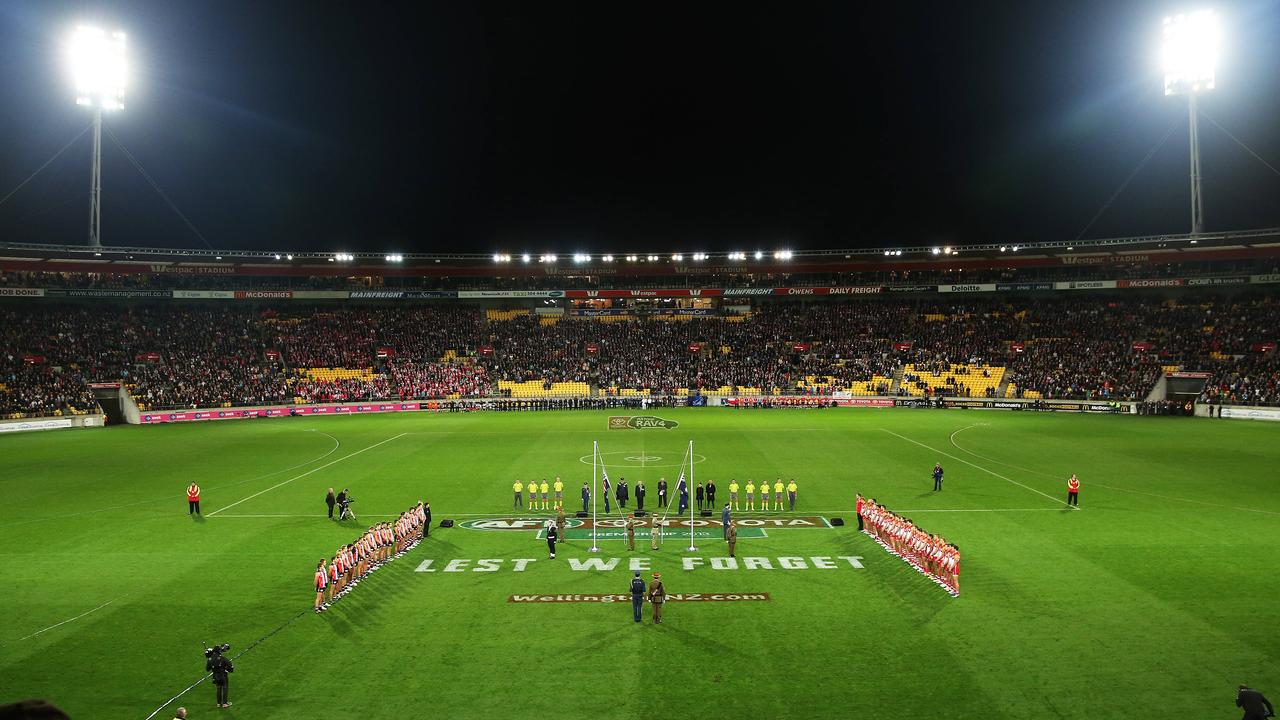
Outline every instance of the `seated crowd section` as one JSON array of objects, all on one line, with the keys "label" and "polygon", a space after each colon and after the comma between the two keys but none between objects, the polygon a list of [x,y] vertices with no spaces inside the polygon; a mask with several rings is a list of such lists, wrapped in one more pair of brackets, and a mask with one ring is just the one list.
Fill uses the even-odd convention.
[{"label": "seated crowd section", "polygon": [[304,302],[189,304],[174,303],[34,303],[0,305],[0,417],[83,413],[97,407],[87,383],[122,381],[142,408],[151,409],[507,395],[511,397],[713,393],[872,394],[1142,400],[1163,371],[1173,368],[1211,373],[1205,400],[1230,403],[1280,405],[1280,371],[1274,344],[1280,331],[1280,305],[1270,299],[1198,295],[1178,301],[1097,296],[995,299],[760,302],[745,315],[699,318],[672,316],[546,317],[524,309],[498,311],[465,304],[382,305],[310,304]]}]

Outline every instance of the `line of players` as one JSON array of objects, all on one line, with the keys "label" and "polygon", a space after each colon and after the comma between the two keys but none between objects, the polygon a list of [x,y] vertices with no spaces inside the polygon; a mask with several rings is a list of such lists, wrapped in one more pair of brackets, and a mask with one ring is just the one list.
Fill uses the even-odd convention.
[{"label": "line of players", "polygon": [[315,612],[322,612],[357,585],[365,577],[386,563],[412,549],[425,537],[430,521],[430,508],[428,503],[421,501],[403,513],[393,522],[383,522],[373,525],[353,543],[340,547],[328,564],[321,558],[315,570]]},{"label": "line of players", "polygon": [[915,525],[913,521],[889,510],[872,499],[865,499],[858,493],[856,500],[856,510],[859,520],[859,529],[873,538],[887,550],[899,557],[923,574],[928,576],[954,596],[959,595],[960,552],[956,546],[947,542],[940,535],[932,534]]},{"label": "line of players", "polygon": [[[788,508],[794,511],[799,487],[793,477],[785,486],[779,477],[773,485],[773,504],[771,509],[769,501],[770,484],[764,480],[758,486],[750,479],[745,484],[745,501],[740,508],[739,497],[740,486],[736,479],[730,480],[728,487],[730,496],[729,501],[732,510],[754,510],[758,499],[760,511],[784,510],[784,489],[786,494]],[[526,507],[530,511],[554,509],[563,505],[564,484],[558,475],[553,483],[532,481],[525,483],[517,479],[513,484],[513,509]],[[695,492],[698,509],[714,509],[716,505],[716,486],[713,480],[704,484],[698,483]],[[624,480],[620,479],[619,483],[615,485],[613,495],[619,507],[625,508],[631,492]],[[658,483],[659,507],[666,509],[668,504],[666,479],[662,478]],[[635,489],[636,509],[644,510],[645,487],[642,481]],[[606,478],[604,489],[605,512],[609,512],[610,486]],[[582,494],[585,509],[590,496],[590,490],[584,482]],[[687,508],[688,498],[682,492],[680,512]],[[527,507],[524,496],[527,487],[528,496]]]}]

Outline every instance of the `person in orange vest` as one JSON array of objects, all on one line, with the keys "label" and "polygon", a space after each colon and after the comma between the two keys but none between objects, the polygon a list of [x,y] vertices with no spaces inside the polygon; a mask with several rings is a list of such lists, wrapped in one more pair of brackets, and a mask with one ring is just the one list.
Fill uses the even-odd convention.
[{"label": "person in orange vest", "polygon": [[1067,482],[1068,493],[1067,498],[1067,506],[1078,506],[1078,496],[1080,485],[1080,481],[1074,473]]},{"label": "person in orange vest", "polygon": [[201,514],[200,505],[200,487],[194,482],[187,487],[187,494],[189,505],[189,515],[194,514],[198,515]]}]

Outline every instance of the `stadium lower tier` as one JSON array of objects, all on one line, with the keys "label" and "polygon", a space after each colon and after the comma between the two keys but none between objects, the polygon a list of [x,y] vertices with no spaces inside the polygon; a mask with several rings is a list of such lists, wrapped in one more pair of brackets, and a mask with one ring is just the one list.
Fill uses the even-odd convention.
[{"label": "stadium lower tier", "polygon": [[1280,305],[1268,297],[1247,300],[1197,295],[1195,305],[1105,297],[937,302],[760,303],[747,314],[670,323],[647,317],[565,318],[555,323],[534,312],[453,305],[335,307],[288,302],[277,305],[6,305],[0,308],[0,417],[71,414],[97,409],[90,382],[122,382],[140,406],[149,409],[375,400],[503,396],[517,398],[715,394],[830,394],[1143,400],[1162,375],[1173,370],[1207,373],[1205,400],[1239,404],[1280,405],[1280,368],[1274,351],[1280,330]]}]

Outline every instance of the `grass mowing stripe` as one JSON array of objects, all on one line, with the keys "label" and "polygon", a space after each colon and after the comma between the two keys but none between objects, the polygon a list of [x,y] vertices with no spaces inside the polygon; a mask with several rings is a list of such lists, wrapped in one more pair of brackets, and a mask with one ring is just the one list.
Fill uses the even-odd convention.
[{"label": "grass mowing stripe", "polygon": [[409,433],[401,433],[354,452],[277,484],[233,503],[209,514],[208,518],[212,517],[228,509],[273,490],[350,458],[404,436]]},{"label": "grass mowing stripe", "polygon": [[[1271,511],[1267,510],[1226,505],[1182,497],[1162,495],[1155,493],[1118,487],[1097,482],[1090,483],[1102,488],[1126,493],[1137,494],[1167,500],[1183,502],[1239,511],[1256,513],[1275,516],[1280,516],[1280,512]],[[976,453],[958,445],[955,440],[955,435],[963,431],[975,427],[989,425],[986,423],[981,423],[962,428],[950,434],[950,442],[953,447],[972,456],[1014,469],[1055,479],[1060,476],[1036,470],[1025,468]]]},{"label": "grass mowing stripe", "polygon": [[[984,467],[937,449],[885,428],[881,428],[882,431],[917,445],[964,463],[1005,481],[1040,495],[1058,504],[1062,504],[1062,501],[1047,494],[999,474]],[[1078,510],[1078,506],[1067,506]]]},{"label": "grass mowing stripe", "polygon": [[19,642],[33,638],[43,633],[82,618],[112,604],[117,598],[112,599],[86,612],[42,629],[12,642]]},{"label": "grass mowing stripe", "polygon": [[[275,635],[308,613],[304,609],[281,625],[255,641],[231,659],[235,661],[266,640]],[[166,707],[211,677],[211,673],[206,673],[205,675],[169,699],[145,718],[145,720],[151,720]]]}]

